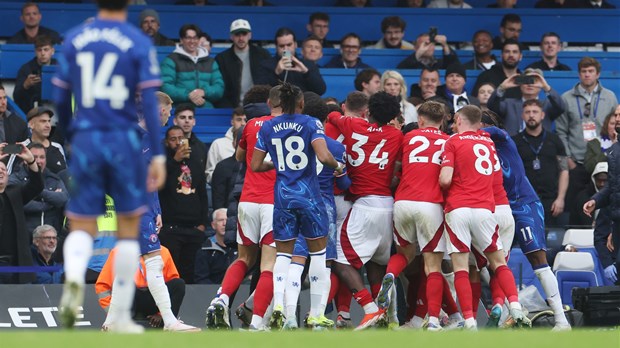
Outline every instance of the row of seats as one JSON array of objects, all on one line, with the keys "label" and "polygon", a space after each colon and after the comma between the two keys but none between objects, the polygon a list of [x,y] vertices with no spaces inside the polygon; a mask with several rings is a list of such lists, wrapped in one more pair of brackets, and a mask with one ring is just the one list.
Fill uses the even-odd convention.
[{"label": "row of seats", "polygon": [[[268,7],[208,6],[200,7],[161,5],[149,6],[159,11],[162,25],[161,32],[168,37],[177,37],[179,28],[185,23],[196,23],[218,41],[228,40],[230,23],[237,18],[245,18],[249,20],[253,29],[252,35],[255,40],[272,41],[277,28],[282,26],[291,27],[300,37],[305,36],[309,14],[316,11],[327,12],[331,17],[329,38],[339,38],[349,32],[354,31],[365,41],[375,41],[381,38],[380,24],[384,17],[396,15],[400,16],[408,23],[405,39],[412,42],[419,33],[428,31],[431,26],[438,27],[439,33],[444,34],[452,41],[460,42],[469,41],[475,31],[482,29],[497,32],[503,15],[513,11],[521,16],[523,23],[522,42],[539,42],[542,33],[555,30],[565,41],[584,43],[613,43],[618,41],[617,33],[620,32],[620,10],[597,10],[577,9],[560,11],[553,9],[517,9],[511,10],[479,9],[462,10],[444,9],[429,10],[422,9],[380,8],[291,7]],[[43,15],[42,24],[63,33],[95,14],[94,4],[39,4]],[[0,37],[9,37],[22,28],[23,24],[19,19],[21,12],[22,3],[0,3],[0,11],[3,15],[3,24],[0,28]],[[132,6],[130,10],[129,20],[133,23],[138,23],[139,13],[146,7],[142,6]],[[579,30],[577,23],[596,23],[598,28],[606,28],[595,33],[589,30]]]}]

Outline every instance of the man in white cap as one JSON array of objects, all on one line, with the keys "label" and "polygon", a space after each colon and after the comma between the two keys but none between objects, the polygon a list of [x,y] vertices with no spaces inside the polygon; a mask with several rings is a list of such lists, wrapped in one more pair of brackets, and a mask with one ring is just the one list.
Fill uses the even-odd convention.
[{"label": "man in white cap", "polygon": [[261,61],[270,57],[268,51],[255,45],[249,44],[252,37],[251,27],[248,21],[243,19],[237,19],[232,22],[230,26],[230,37],[233,43],[231,47],[217,55],[215,58],[220,68],[225,85],[224,95],[218,107],[226,107],[233,108],[239,106],[244,94],[254,85],[254,81]]},{"label": "man in white cap", "polygon": [[160,26],[160,18],[158,13],[153,9],[144,9],[140,14],[140,26],[143,32],[150,37],[151,37],[155,46],[175,46],[175,42],[165,36],[159,32]]}]

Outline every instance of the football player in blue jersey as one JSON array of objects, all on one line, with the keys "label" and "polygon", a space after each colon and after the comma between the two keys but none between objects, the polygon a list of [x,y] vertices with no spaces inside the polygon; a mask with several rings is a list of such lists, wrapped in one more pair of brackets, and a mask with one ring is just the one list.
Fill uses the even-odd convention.
[{"label": "football player in blue jersey", "polygon": [[[165,158],[159,136],[156,90],[161,84],[156,53],[149,38],[138,29],[127,22],[127,0],[97,0],[98,14],[94,20],[73,29],[66,35],[59,59],[59,70],[52,80],[60,122],[72,147],[70,168],[75,186],[67,210],[71,231],[64,244],[64,255],[66,280],[60,305],[60,314],[63,326],[73,327],[83,300],[84,278],[88,261],[92,253],[93,238],[97,232],[96,217],[105,213],[105,193],[109,194],[115,201],[118,221],[118,255],[115,262],[115,295],[112,301],[117,310],[112,314],[112,331],[136,333],[142,332],[143,328],[132,321],[131,312],[135,288],[133,280],[138,264],[140,249],[137,239],[141,214],[146,210],[146,191],[153,191],[162,186],[165,178]],[[152,159],[147,171],[143,160],[135,97],[137,92],[141,93],[145,123],[148,130]],[[71,109],[71,95],[75,98],[75,118]]]},{"label": "football player in blue jersey", "polygon": [[[564,313],[557,280],[548,264],[546,256],[546,245],[543,208],[537,195],[526,176],[524,166],[516,146],[514,142],[507,132],[495,126],[497,117],[492,111],[484,110],[482,120],[483,130],[489,134],[495,145],[502,169],[504,179],[503,183],[515,221],[515,234],[522,250],[531,264],[537,277],[540,281],[547,296],[547,302],[554,312],[555,322],[554,331],[560,331],[572,329]],[[501,315],[501,307],[495,305],[491,312],[489,320],[496,326]],[[512,247],[505,244],[505,248]]]},{"label": "football player in blue jersey", "polygon": [[[328,218],[324,202],[321,196],[316,169],[316,159],[341,174],[344,167],[337,162],[327,148],[322,123],[315,118],[300,114],[304,105],[303,94],[299,88],[285,82],[280,89],[280,100],[283,114],[265,123],[259,132],[251,164],[252,171],[263,171],[276,168],[276,183],[274,189],[274,204],[273,229],[277,252],[273,273],[274,279],[274,310],[270,322],[272,328],[281,329],[285,320],[284,309],[284,292],[293,250],[298,235],[302,235],[306,240],[311,258],[309,270],[311,305],[309,321],[318,321],[321,316],[321,300],[329,279],[326,270],[326,249],[328,229]],[[272,162],[264,162],[267,152],[271,156]]]}]

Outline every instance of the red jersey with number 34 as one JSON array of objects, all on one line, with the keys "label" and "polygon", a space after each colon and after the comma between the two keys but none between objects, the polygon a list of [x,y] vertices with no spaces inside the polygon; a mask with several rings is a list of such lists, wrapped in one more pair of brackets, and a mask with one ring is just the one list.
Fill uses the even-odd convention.
[{"label": "red jersey with number 34", "polygon": [[492,141],[487,136],[474,132],[464,132],[450,137],[445,144],[442,156],[442,167],[454,167],[452,182],[447,192],[444,211],[447,213],[458,208],[483,208],[494,212],[495,202],[494,198],[493,183],[495,169],[499,164],[496,159],[496,154],[492,145]]},{"label": "red jersey with number 34", "polygon": [[359,118],[340,116],[333,113],[329,116],[329,122],[336,126],[344,136],[343,143],[346,147],[347,159],[347,171],[352,183],[349,189],[348,199],[353,200],[363,196],[373,195],[388,196],[392,195],[390,187],[394,172],[395,164],[401,157],[402,132],[389,125],[380,126],[375,123],[370,123],[366,120]]},{"label": "red jersey with number 34", "polygon": [[395,201],[405,200],[434,203],[443,203],[443,194],[439,185],[439,175],[441,167],[441,157],[443,146],[449,136],[438,129],[429,127],[430,128],[418,129],[411,131],[404,136],[402,150],[402,173],[401,180],[395,195]]},{"label": "red jersey with number 34", "polygon": [[255,146],[257,141],[258,133],[264,122],[270,120],[275,117],[271,115],[254,118],[248,121],[243,130],[241,138],[239,142],[239,147],[246,150],[246,171],[243,188],[241,193],[240,202],[247,202],[263,204],[274,204],[274,188],[276,176],[275,170],[271,170],[266,172],[253,172],[250,165]]}]

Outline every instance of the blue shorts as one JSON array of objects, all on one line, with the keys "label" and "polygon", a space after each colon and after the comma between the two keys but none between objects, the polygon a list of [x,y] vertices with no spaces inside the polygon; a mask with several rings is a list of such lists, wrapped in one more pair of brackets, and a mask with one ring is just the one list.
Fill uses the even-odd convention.
[{"label": "blue shorts", "polygon": [[[336,243],[336,235],[337,231],[336,224],[336,209],[334,204],[330,204],[328,200],[324,200],[326,208],[329,223],[328,230],[328,236],[326,252],[326,260],[334,260],[337,258]],[[309,252],[305,238],[300,235],[297,239],[294,247],[293,256],[299,256],[307,258],[309,254]]]},{"label": "blue shorts", "polygon": [[140,233],[138,239],[139,242],[141,255],[144,255],[161,249],[161,245],[158,236],[156,226],[156,215],[146,213],[141,217],[140,226]]},{"label": "blue shorts", "polygon": [[518,206],[511,206],[512,212],[515,222],[515,235],[522,251],[526,254],[540,250],[546,251],[546,245],[544,223],[544,209],[539,200],[534,202]]},{"label": "blue shorts", "polygon": [[67,205],[67,215],[73,217],[81,217],[94,218],[105,213],[105,194],[110,195],[114,201],[117,214],[135,214],[140,213],[144,210],[146,202],[146,166],[142,156],[141,140],[136,130],[129,130],[97,130],[76,132],[72,142],[72,155],[69,165],[72,177],[71,198]]},{"label": "blue shorts", "polygon": [[320,203],[308,208],[296,208],[290,209],[274,208],[273,219],[273,233],[275,241],[286,241],[295,240],[299,236],[309,239],[316,239],[326,237],[328,233],[327,214],[324,204]]}]

